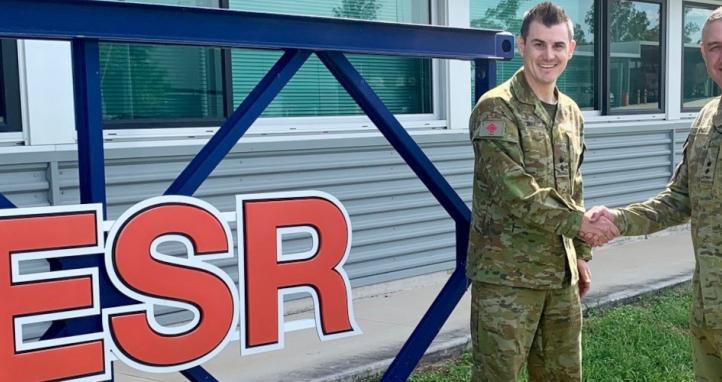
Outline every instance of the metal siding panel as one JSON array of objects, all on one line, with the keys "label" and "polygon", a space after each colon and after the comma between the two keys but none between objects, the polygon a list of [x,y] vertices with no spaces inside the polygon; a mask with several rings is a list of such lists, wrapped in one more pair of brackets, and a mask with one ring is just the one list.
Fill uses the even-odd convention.
[{"label": "metal siding panel", "polygon": [[582,169],[584,175],[585,193],[585,206],[602,205],[619,206],[634,202],[642,201],[662,190],[671,176],[673,155],[675,142],[671,142],[673,128],[665,129],[636,131],[632,128],[622,132],[610,132],[602,128],[587,130],[586,137],[588,149]]},{"label": "metal siding panel", "polygon": [[27,164],[8,165],[0,167],[0,192],[13,202],[17,207],[30,207],[45,206],[49,205],[50,187],[47,174],[49,163],[29,163]]},{"label": "metal siding panel", "polygon": [[[239,144],[215,170],[195,194],[225,212],[235,210],[235,194],[312,189],[328,192],[341,200],[351,215],[354,241],[346,267],[353,286],[360,286],[450,269],[454,267],[454,226],[452,221],[397,154],[382,140],[362,140],[363,144],[355,147],[346,143],[336,148],[302,141],[283,144],[283,150],[256,150],[257,146]],[[680,124],[663,124],[654,129],[649,126],[621,128],[617,126],[588,128],[586,132],[588,149],[584,165],[586,205],[604,204],[614,206],[642,201],[662,190],[671,175],[672,159],[679,159],[688,128]],[[190,160],[189,149],[179,147],[177,156],[164,150],[162,156],[148,149],[109,151],[106,161],[108,208],[110,218],[114,218],[135,202],[161,194]],[[77,203],[79,199],[77,164],[64,155],[36,157],[37,163],[6,165],[0,169],[0,175],[12,180],[3,184],[19,205],[47,205],[49,188],[46,171],[49,160],[59,160],[57,178],[61,204]],[[466,203],[470,204],[472,191],[473,152],[465,134],[440,134],[434,138],[420,137],[425,152]],[[286,253],[301,251],[309,247],[306,238],[292,238],[284,242]],[[171,323],[187,318],[187,313],[160,308],[161,321]],[[237,259],[214,262],[237,281]],[[30,272],[43,270],[45,266],[42,262],[22,268]],[[27,330],[29,336],[40,332],[40,328]],[[21,158],[14,158],[14,163],[22,163]]]}]

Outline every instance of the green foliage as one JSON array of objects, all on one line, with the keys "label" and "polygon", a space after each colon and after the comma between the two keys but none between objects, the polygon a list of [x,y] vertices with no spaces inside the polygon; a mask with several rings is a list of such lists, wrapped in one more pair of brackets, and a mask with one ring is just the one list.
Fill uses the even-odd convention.
[{"label": "green foliage", "polygon": [[[693,22],[687,22],[683,28],[683,43],[698,43],[701,41],[693,41],[692,36],[699,32],[701,28],[697,23]],[[694,9],[690,7],[684,7],[684,15],[683,20],[687,20],[689,13]]]},{"label": "green foliage", "polygon": [[[691,288],[681,287],[656,295],[647,297],[632,304],[618,307],[603,311],[590,311],[584,323],[583,342],[583,358],[584,380],[590,382],[676,382],[693,381],[691,346],[688,336],[689,326],[688,320],[691,301]],[[467,352],[453,362],[416,373],[410,380],[414,382],[441,382],[468,381],[470,377],[471,355]]]},{"label": "green foliage", "polygon": [[373,20],[377,19],[377,11],[383,6],[375,0],[342,0],[342,3],[340,7],[334,7],[333,10],[334,17],[345,18],[353,18],[367,20]]},{"label": "green foliage", "polygon": [[133,44],[108,43],[100,45],[100,60],[102,69],[100,79],[101,87],[104,91],[112,89],[109,94],[103,94],[103,111],[104,119],[130,119],[151,117],[148,112],[152,110],[153,105],[164,105],[167,101],[167,95],[171,90],[171,85],[168,79],[167,70],[154,56],[154,52],[162,48],[157,46]]},{"label": "green foliage", "polygon": [[505,30],[517,34],[520,32],[522,20],[516,16],[519,9],[522,4],[527,2],[527,0],[500,0],[496,6],[485,11],[485,15],[483,19],[475,19],[471,21],[471,26],[475,28],[485,28]]},{"label": "green foliage", "polygon": [[[608,20],[610,25],[608,27],[611,42],[644,41],[659,41],[659,23],[651,28],[650,24],[650,20],[644,11],[635,8],[635,2],[627,0],[610,0]],[[595,16],[594,10],[592,7],[585,16],[585,22],[594,30],[597,20]]]}]

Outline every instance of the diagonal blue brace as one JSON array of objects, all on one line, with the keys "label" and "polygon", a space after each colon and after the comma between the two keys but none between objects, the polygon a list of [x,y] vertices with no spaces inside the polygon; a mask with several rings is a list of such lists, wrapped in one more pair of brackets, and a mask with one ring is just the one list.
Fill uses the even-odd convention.
[{"label": "diagonal blue brace", "polygon": [[217,382],[219,381],[208,372],[200,366],[198,366],[193,368],[179,372],[187,379],[192,382]]},{"label": "diagonal blue brace", "polygon": [[189,196],[193,194],[260,115],[299,69],[310,55],[310,51],[300,50],[288,50],[276,63],[230,117],[223,124],[216,133],[169,187],[166,191],[166,195],[176,194]]},{"label": "diagonal blue brace", "polygon": [[[289,50],[276,63],[230,117],[223,124],[216,133],[176,179],[166,191],[165,194],[192,195],[222,160],[242,136],[299,69],[310,55],[309,51]],[[217,380],[200,366],[180,372],[191,382],[216,382]]]},{"label": "diagonal blue brace", "polygon": [[438,171],[372,89],[342,53],[316,52],[321,60],[363,110],[456,222],[457,228],[457,267],[383,377],[381,381],[405,381],[411,373],[465,292],[468,286],[464,265],[470,218],[470,211],[463,201]]},{"label": "diagonal blue brace", "polygon": [[319,58],[362,109],[401,156],[424,184],[455,221],[469,221],[470,215],[469,209],[410,136],[358,72],[343,54],[334,52],[316,52]]},{"label": "diagonal blue brace", "polygon": [[13,203],[2,194],[0,194],[0,209],[9,208],[16,208],[15,204]]}]

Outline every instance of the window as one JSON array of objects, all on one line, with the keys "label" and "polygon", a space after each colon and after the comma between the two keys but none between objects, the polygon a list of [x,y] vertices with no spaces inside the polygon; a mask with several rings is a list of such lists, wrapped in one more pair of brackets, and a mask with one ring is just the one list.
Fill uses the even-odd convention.
[{"label": "window", "polygon": [[[661,1],[653,0],[636,1],[624,0],[561,0],[554,3],[564,8],[574,24],[574,37],[577,42],[577,49],[566,70],[556,83],[561,91],[572,97],[583,110],[598,110],[605,114],[638,113],[658,113],[663,111],[663,59],[664,45],[663,38],[663,7]],[[541,1],[484,0],[471,0],[471,27],[500,29],[519,34],[523,12]],[[506,81],[522,64],[521,58],[516,56],[511,61],[500,62],[497,67],[497,82]]]},{"label": "window", "polygon": [[[103,116],[106,128],[128,128],[151,125],[155,127],[172,126],[193,126],[217,124],[222,120],[224,114],[221,76],[222,64],[221,49],[210,48],[108,43],[101,43],[100,48],[101,78],[101,89],[103,100]],[[209,7],[220,7],[218,0],[156,0],[142,2],[151,3]]]},{"label": "window", "polygon": [[[432,112],[431,81],[431,62],[427,59],[422,59],[360,55],[348,55],[349,59],[379,95],[392,112],[398,114],[424,114]],[[250,0],[229,0],[230,9],[239,10],[360,19],[426,24],[430,23],[429,2],[416,0],[318,0],[302,2],[294,0],[254,1]],[[263,116],[272,117],[346,115],[363,114],[361,110],[316,56],[312,56],[264,112]],[[281,52],[265,52],[242,50],[234,50],[232,56],[234,105],[240,103],[278,58]]]},{"label": "window", "polygon": [[695,5],[685,4],[683,8],[683,51],[682,106],[683,111],[697,111],[712,98],[720,95],[720,90],[707,74],[705,66],[700,50],[699,45],[701,41],[701,34],[705,21],[715,8],[715,6]]},{"label": "window", "polygon": [[[240,104],[281,55],[281,51],[238,49],[228,50],[224,49],[107,43],[101,45],[101,84],[103,95],[103,112],[106,128],[205,126],[217,125]],[[430,0],[313,0],[300,2],[296,0],[232,0],[212,1],[194,0],[172,1],[145,1],[144,2],[228,8],[235,10],[426,24],[430,24]],[[379,95],[392,112],[399,114],[432,114],[432,79],[431,60],[423,59],[358,55],[348,55],[349,59]],[[316,56],[311,57],[263,113],[262,117],[287,117],[360,115],[364,114]]]},{"label": "window", "polygon": [[661,4],[638,1],[612,0],[609,4],[608,38],[610,55],[608,60],[609,86],[609,108],[610,112],[649,111],[662,112],[662,95],[664,91],[662,79],[662,37],[661,32],[662,8]]},{"label": "window", "polygon": [[[557,84],[560,90],[575,100],[581,109],[598,109],[595,99],[595,74],[596,70],[594,58],[595,46],[594,13],[594,0],[559,0],[554,3],[563,7],[575,25],[574,37],[577,42],[577,48],[565,71],[559,79]],[[471,0],[471,27],[499,29],[511,32],[516,36],[520,33],[522,18],[525,11],[541,1],[530,2],[502,0]],[[522,66],[522,60],[517,51],[512,60],[499,62],[497,66],[497,84],[507,80]]]},{"label": "window", "polygon": [[17,46],[15,40],[0,40],[0,132],[21,132],[20,102],[18,78]]},{"label": "window", "polygon": [[223,117],[223,99],[220,80],[221,57],[220,49],[187,47],[123,44],[101,44],[100,50],[101,68],[101,86],[103,98],[103,115],[106,123],[116,128],[129,127],[134,123],[143,121],[148,122],[183,120],[188,123],[198,123],[204,120],[217,121]]}]

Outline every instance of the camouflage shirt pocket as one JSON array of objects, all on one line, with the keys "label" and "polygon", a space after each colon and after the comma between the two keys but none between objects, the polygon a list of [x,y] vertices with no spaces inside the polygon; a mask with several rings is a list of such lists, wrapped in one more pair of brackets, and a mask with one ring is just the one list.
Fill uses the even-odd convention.
[{"label": "camouflage shirt pocket", "polygon": [[545,186],[549,186],[547,176],[550,166],[550,139],[546,127],[541,123],[528,125],[521,131],[521,136],[520,143],[522,147],[524,166],[526,171],[535,176],[536,180]]},{"label": "camouflage shirt pocket", "polygon": [[698,167],[695,176],[697,181],[707,187],[715,183],[715,178],[719,178],[716,174],[719,166],[717,166],[718,159],[720,148],[721,135],[714,133],[704,133],[697,135],[696,139],[699,144],[695,144],[696,150],[696,157],[694,159]]}]

